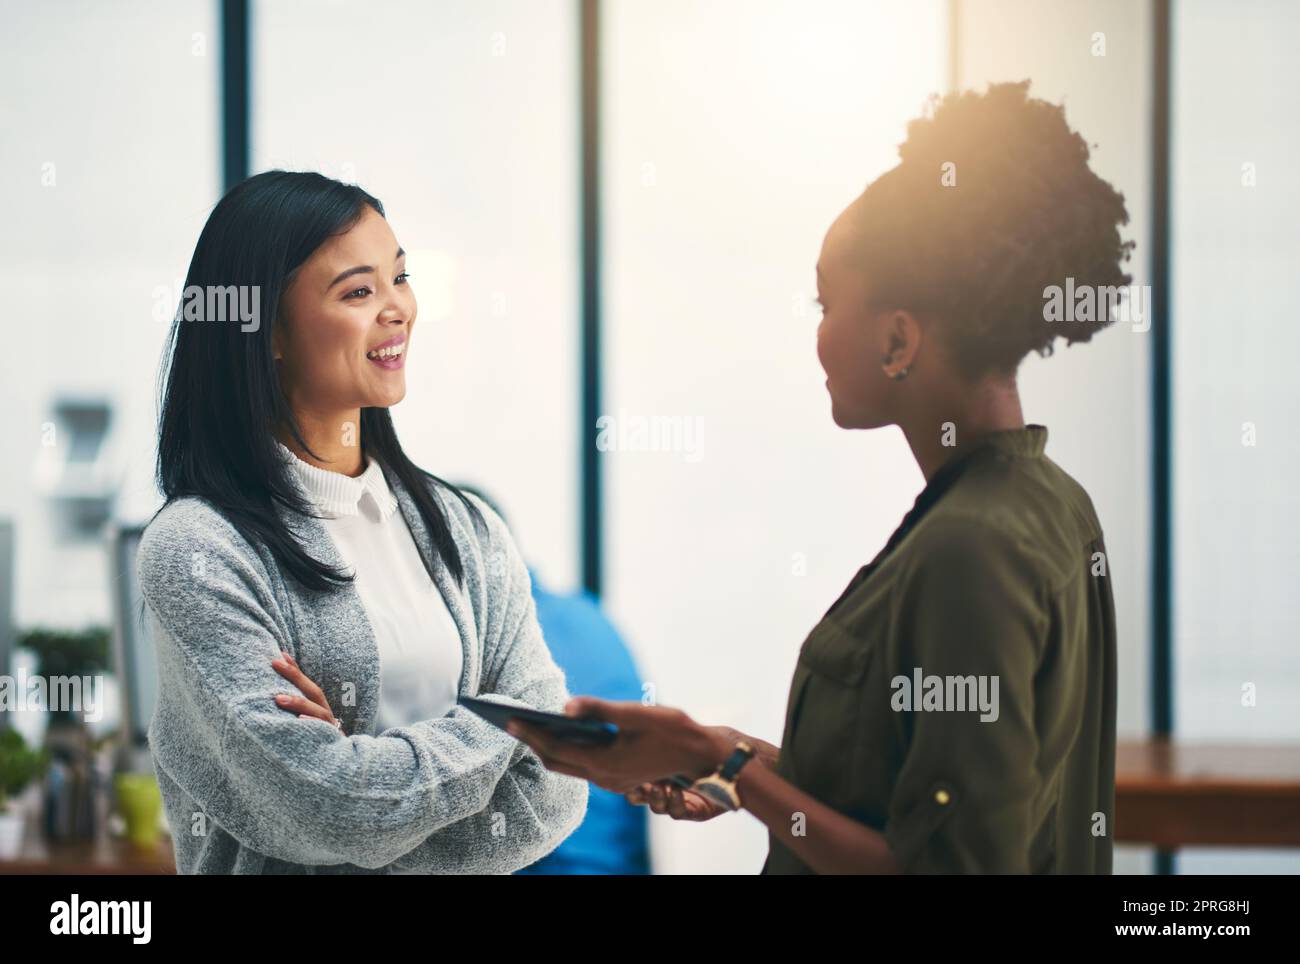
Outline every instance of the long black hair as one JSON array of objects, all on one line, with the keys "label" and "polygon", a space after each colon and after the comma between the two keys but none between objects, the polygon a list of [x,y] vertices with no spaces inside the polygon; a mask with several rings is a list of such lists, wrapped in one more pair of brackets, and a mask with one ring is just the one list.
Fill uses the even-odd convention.
[{"label": "long black hair", "polygon": [[[258,320],[183,320],[179,310],[173,323],[162,375],[157,473],[159,485],[168,502],[188,495],[202,498],[223,514],[251,544],[264,544],[284,571],[309,589],[324,590],[348,581],[350,576],[312,557],[286,526],[276,508],[282,506],[304,515],[317,514],[292,480],[275,435],[283,427],[309,452],[279,381],[271,346],[281,295],[299,267],[329,238],[348,231],[369,208],[384,216],[382,203],[360,188],[313,173],[273,170],[250,177],[233,187],[215,206],[199,237],[187,274],[185,291],[257,291]],[[431,493],[430,482],[445,487],[465,504],[477,526],[484,523],[480,512],[458,489],[417,467],[402,451],[387,408],[362,408],[360,434],[362,452],[395,476],[412,496],[440,558],[457,582],[463,581],[463,563],[441,507]]]}]

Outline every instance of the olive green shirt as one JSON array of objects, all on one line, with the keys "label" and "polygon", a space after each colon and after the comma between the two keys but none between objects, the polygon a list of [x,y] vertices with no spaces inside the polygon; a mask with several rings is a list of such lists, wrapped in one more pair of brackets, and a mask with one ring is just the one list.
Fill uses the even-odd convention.
[{"label": "olive green shirt", "polygon": [[[803,643],[793,680],[776,772],[826,805],[882,832],[904,873],[1111,873],[1116,731],[1116,637],[1111,575],[1098,519],[1086,491],[1044,454],[1047,429],[1032,425],[994,434],[938,469],[882,552],[857,575]],[[795,813],[788,831],[772,831],[764,873],[812,873],[783,843],[788,836],[813,830]]]}]

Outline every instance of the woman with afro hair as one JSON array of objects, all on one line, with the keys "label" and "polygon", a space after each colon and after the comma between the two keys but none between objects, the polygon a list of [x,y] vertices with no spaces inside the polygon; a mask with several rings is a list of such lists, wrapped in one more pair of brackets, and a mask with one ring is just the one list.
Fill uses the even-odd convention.
[{"label": "woman with afro hair", "polygon": [[[1128,219],[1122,195],[1090,170],[1088,145],[1067,124],[1062,107],[1029,97],[1027,81],[945,96],[909,126],[898,165],[871,183],[830,226],[816,269],[823,312],[817,346],[836,424],[848,430],[900,426],[927,484],[880,553],[858,572],[801,645],[780,748],[726,727],[700,725],[679,710],[575,698],[565,712],[614,722],[620,736],[607,748],[577,748],[517,722],[511,727],[552,769],[591,780],[678,819],[704,820],[746,808],[768,828],[770,848],[763,873],[1108,873],[1112,872],[1116,701],[1116,639],[1111,574],[1099,519],[1085,490],[1046,455],[1047,428],[1024,422],[1016,381],[1017,366],[1031,351],[1049,355],[1057,338],[1084,343],[1113,319],[1114,295],[1132,280],[1122,269],[1133,245],[1119,237]],[[1102,309],[1090,320],[1050,320],[1049,293],[1067,287],[1101,294]]]}]

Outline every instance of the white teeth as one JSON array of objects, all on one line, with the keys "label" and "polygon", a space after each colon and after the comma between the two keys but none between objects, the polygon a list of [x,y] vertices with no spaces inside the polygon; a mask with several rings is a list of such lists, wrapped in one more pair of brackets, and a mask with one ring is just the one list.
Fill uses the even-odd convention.
[{"label": "white teeth", "polygon": [[405,346],[404,342],[401,344],[367,352],[367,358],[390,358],[395,357],[403,353]]}]

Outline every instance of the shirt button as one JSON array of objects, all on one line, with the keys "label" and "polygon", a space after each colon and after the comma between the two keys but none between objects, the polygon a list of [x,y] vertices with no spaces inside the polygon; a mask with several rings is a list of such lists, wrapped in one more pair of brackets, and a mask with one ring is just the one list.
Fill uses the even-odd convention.
[{"label": "shirt button", "polygon": [[941,805],[945,805],[949,803],[950,799],[950,795],[946,790],[940,789],[934,793],[934,798],[937,803]]}]

